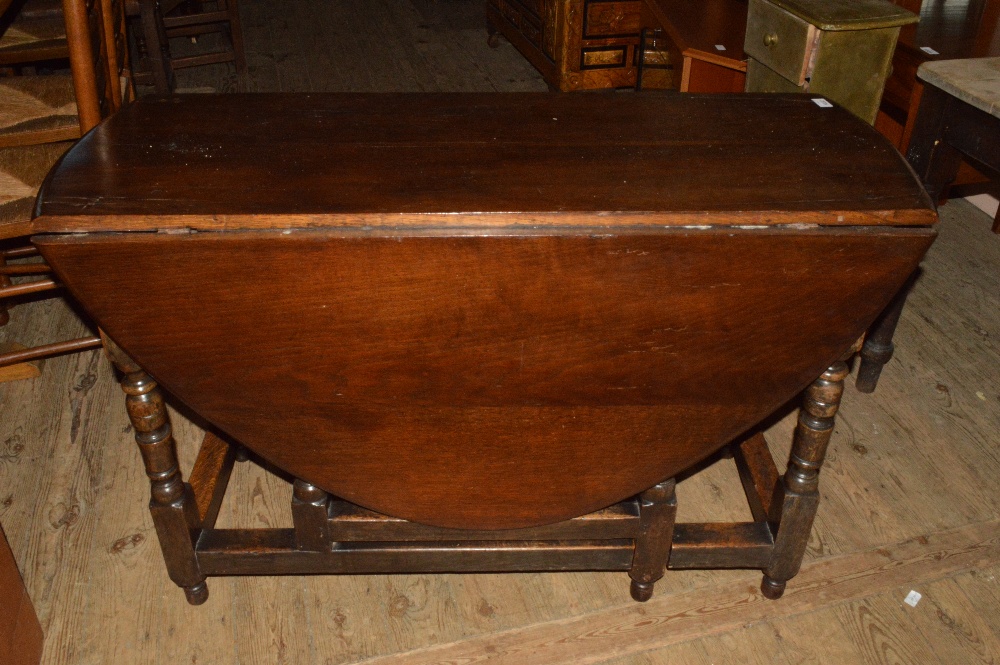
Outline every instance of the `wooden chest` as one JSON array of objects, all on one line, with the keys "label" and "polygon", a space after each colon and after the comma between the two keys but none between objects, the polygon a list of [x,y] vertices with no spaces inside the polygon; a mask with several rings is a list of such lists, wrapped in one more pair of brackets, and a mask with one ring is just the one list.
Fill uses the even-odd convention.
[{"label": "wooden chest", "polygon": [[538,69],[552,88],[565,91],[602,88],[629,87],[635,85],[635,58],[640,36],[641,0],[487,0],[487,17],[491,30],[499,31]]}]

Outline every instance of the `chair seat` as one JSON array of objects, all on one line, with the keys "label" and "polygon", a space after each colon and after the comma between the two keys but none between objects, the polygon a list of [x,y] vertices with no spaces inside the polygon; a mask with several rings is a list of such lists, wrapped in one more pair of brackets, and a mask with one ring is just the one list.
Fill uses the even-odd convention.
[{"label": "chair seat", "polygon": [[80,129],[72,80],[70,75],[47,75],[43,76],[23,76],[0,78],[0,147],[45,143],[80,138]]},{"label": "chair seat", "polygon": [[30,223],[36,195],[46,175],[52,167],[71,145],[70,141],[37,145],[0,148],[0,240],[28,235],[31,231]]},{"label": "chair seat", "polygon": [[66,36],[65,23],[61,17],[33,19],[28,19],[18,16],[0,37],[0,66],[55,59],[67,58],[69,54]]}]

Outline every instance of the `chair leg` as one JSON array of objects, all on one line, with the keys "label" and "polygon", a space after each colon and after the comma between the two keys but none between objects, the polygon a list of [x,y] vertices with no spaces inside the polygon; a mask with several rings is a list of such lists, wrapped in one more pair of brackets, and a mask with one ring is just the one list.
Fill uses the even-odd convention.
[{"label": "chair leg", "polygon": [[903,308],[917,275],[916,270],[872,325],[867,334],[860,355],[860,361],[856,381],[856,388],[862,393],[874,393],[884,365],[892,358],[894,351],[893,337]]},{"label": "chair leg", "polygon": [[818,476],[834,426],[836,413],[840,404],[848,369],[844,361],[836,361],[806,391],[795,432],[789,464],[783,480],[783,500],[780,505],[780,515],[772,516],[778,524],[770,565],[765,571],[761,587],[764,596],[775,600],[783,594],[787,581],[798,573],[812,527],[819,501]]},{"label": "chair leg", "polygon": [[170,94],[174,87],[174,79],[169,48],[169,43],[163,23],[158,0],[140,0],[139,4],[140,12],[140,23],[146,48],[146,53],[151,69],[152,78],[155,89],[158,94]]},{"label": "chair leg", "polygon": [[233,49],[234,61],[237,73],[240,91],[245,92],[248,84],[247,77],[247,66],[241,24],[239,15],[238,0],[226,0],[226,5],[229,18],[229,33],[231,44]]},{"label": "chair leg", "polygon": [[193,605],[203,604],[208,598],[207,584],[198,563],[193,532],[199,528],[197,508],[191,488],[183,481],[168,415],[158,386],[152,378],[108,338],[103,336],[109,357],[123,376],[121,384],[126,396],[126,407],[151,485],[150,510],[170,578],[184,590],[188,602]]},{"label": "chair leg", "polygon": [[629,574],[632,579],[630,593],[634,600],[644,602],[651,598],[655,582],[663,576],[668,562],[675,524],[677,505],[674,479],[669,479],[645,491],[639,496],[640,516],[640,530],[635,543],[635,551],[631,569]]}]

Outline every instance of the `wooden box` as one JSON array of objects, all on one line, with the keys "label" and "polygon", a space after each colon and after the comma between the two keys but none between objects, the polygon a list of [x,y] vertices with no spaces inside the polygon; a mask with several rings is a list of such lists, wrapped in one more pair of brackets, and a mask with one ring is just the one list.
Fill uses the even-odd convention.
[{"label": "wooden box", "polygon": [[829,98],[870,123],[874,123],[900,28],[917,20],[917,15],[884,0],[862,0],[858,2],[834,4],[819,0],[750,0],[744,49],[749,57],[747,69],[747,92],[812,92]]}]

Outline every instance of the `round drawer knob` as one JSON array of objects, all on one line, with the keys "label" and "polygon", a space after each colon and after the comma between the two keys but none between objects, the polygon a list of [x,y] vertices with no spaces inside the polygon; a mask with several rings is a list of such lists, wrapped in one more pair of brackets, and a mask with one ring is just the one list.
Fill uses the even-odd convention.
[{"label": "round drawer knob", "polygon": [[778,42],[778,34],[766,34],[763,38],[763,42],[765,46],[770,47],[775,46]]}]

